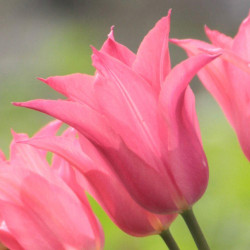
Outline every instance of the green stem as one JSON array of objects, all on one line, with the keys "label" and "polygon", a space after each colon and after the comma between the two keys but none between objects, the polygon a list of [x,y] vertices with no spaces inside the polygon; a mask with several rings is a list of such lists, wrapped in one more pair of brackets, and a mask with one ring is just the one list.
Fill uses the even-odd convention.
[{"label": "green stem", "polygon": [[188,209],[190,210],[187,210],[182,213],[181,214],[191,233],[198,249],[201,250],[208,250],[210,249],[206,240],[196,219],[192,209]]},{"label": "green stem", "polygon": [[167,230],[162,231],[160,235],[162,239],[163,239],[167,246],[168,246],[169,250],[180,250],[180,249],[177,244],[170,232],[168,228]]}]

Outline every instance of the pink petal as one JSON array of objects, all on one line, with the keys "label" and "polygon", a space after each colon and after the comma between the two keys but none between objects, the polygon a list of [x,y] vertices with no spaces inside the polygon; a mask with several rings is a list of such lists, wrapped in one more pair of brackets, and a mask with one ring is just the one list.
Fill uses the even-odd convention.
[{"label": "pink petal", "polygon": [[48,169],[49,167],[45,157],[42,157],[41,153],[42,152],[28,145],[17,143],[18,141],[27,140],[28,136],[25,134],[18,134],[13,131],[12,130],[13,140],[11,144],[10,155],[10,162],[12,165],[21,166],[24,168],[29,169],[35,172],[39,173],[44,176],[47,176],[49,173]]},{"label": "pink petal", "polygon": [[127,65],[131,67],[136,58],[135,54],[126,47],[123,45],[119,43],[114,40],[113,31],[113,25],[111,28],[111,31],[108,37],[108,38],[103,45],[100,51],[101,51],[117,59]]},{"label": "pink petal", "polygon": [[118,180],[113,178],[109,175],[101,171],[91,170],[86,173],[86,177],[94,188],[95,192],[94,197],[112,219],[116,225],[120,227],[124,231],[129,234],[135,236],[144,236],[152,234],[159,233],[164,227],[168,227],[178,214],[170,215],[166,215],[158,216],[147,211],[137,204],[131,197],[123,186]]},{"label": "pink petal", "polygon": [[153,29],[148,33],[142,42],[138,50],[136,59],[133,66],[133,69],[146,79],[152,86],[156,93],[159,93],[162,84],[170,70],[171,66],[169,54],[168,43],[170,28],[170,20],[171,10],[168,11],[168,16],[163,18],[159,21],[157,23]]},{"label": "pink petal", "polygon": [[[191,205],[200,198],[206,189],[208,178],[208,170],[206,157],[201,144],[200,137],[194,103],[194,97],[191,90],[188,85],[191,80],[200,69],[219,55],[209,55],[203,54],[192,57],[182,62],[173,69],[165,80],[160,97],[160,106],[161,104],[163,114],[166,120],[166,126],[169,132],[169,137],[168,146],[170,151],[167,159],[172,173],[178,189],[187,203]],[[181,203],[182,203],[182,197],[178,197]],[[185,206],[185,201],[183,204],[179,204]]]},{"label": "pink petal", "polygon": [[249,14],[247,18],[245,18],[241,24],[238,32],[234,39],[232,50],[238,55],[243,58],[249,61],[250,61],[250,45],[249,47],[250,39],[250,11]]},{"label": "pink petal", "polygon": [[208,51],[210,50],[210,51],[216,48],[214,45],[210,44],[209,43],[194,39],[172,39],[174,38],[170,39],[170,42],[175,44],[179,46],[184,49],[189,56],[191,56],[195,55],[199,53],[205,53],[201,51],[204,50],[204,49]]},{"label": "pink petal", "polygon": [[129,147],[142,157],[150,157],[153,153],[144,153],[148,151],[152,152],[156,155],[159,155],[159,148],[160,140],[157,127],[157,103],[156,98],[150,86],[146,81],[125,65],[110,56],[94,50],[93,61],[94,65],[101,74],[104,75],[106,82],[102,79],[95,82],[95,90],[100,106],[100,110],[109,120],[112,127],[122,138]]},{"label": "pink petal", "polygon": [[6,160],[6,159],[5,155],[1,149],[0,150],[0,162],[5,162]]},{"label": "pink petal", "polygon": [[38,78],[38,79],[47,84],[52,88],[64,95],[70,100],[72,101],[76,101],[87,105],[94,109],[96,108],[96,102],[94,99],[93,92],[93,88],[94,76],[84,74],[76,73],[77,74],[73,74],[64,76],[58,76],[50,77],[46,79]]},{"label": "pink petal", "polygon": [[49,231],[42,221],[36,216],[32,212],[28,211],[22,207],[6,202],[0,201],[1,214],[5,219],[7,225],[11,233],[19,243],[23,247],[20,249],[31,250],[41,250],[46,249],[50,250],[59,249],[63,249],[63,247],[53,234],[53,233]]},{"label": "pink petal", "polygon": [[[53,233],[58,241],[61,242],[66,248],[66,246],[78,249],[91,249],[95,244],[95,238],[89,218],[84,208],[73,192],[69,188],[63,187],[62,183],[60,187],[49,182],[37,175],[30,174],[25,180],[22,186],[22,191],[21,195],[24,205],[39,218],[45,224],[49,231]],[[39,198],[43,196],[43,199]]]},{"label": "pink petal", "polygon": [[56,134],[60,128],[62,124],[62,122],[57,120],[55,120],[49,123],[37,132],[34,136],[36,137],[47,136],[51,136]]},{"label": "pink petal", "polygon": [[88,168],[81,158],[85,155],[80,153],[80,145],[73,143],[67,138],[60,137],[54,138],[44,138],[31,139],[28,143],[41,148],[53,151],[73,164],[78,170],[82,172],[92,186],[91,193],[116,224],[124,231],[132,235],[139,236],[143,236],[157,232],[170,225],[177,215],[163,215],[159,217],[145,210],[134,201],[109,167],[107,167],[105,162],[99,152],[92,146],[84,141],[84,148],[88,147],[88,151],[93,158],[91,159],[97,162],[92,164],[92,168]]},{"label": "pink petal", "polygon": [[170,188],[169,187],[170,183],[169,183],[165,172],[161,172],[157,170],[139,157],[126,147],[126,145],[122,142],[121,142],[118,149],[108,148],[102,149],[106,157],[115,171],[130,194],[141,206],[148,210],[152,212],[159,213],[164,213],[173,212],[178,210],[173,200]]},{"label": "pink petal", "polygon": [[[62,122],[58,120],[55,120],[49,123],[37,132],[34,136],[35,137],[55,135],[58,131],[60,128],[62,124]],[[46,158],[47,152],[42,150],[39,150],[40,153],[42,158]]]},{"label": "pink petal", "polygon": [[232,38],[223,34],[216,30],[212,30],[205,26],[205,32],[207,36],[214,46],[222,48],[224,49],[228,49],[230,50],[232,48],[233,40]]},{"label": "pink petal", "polygon": [[4,246],[8,247],[8,249],[23,250],[25,250],[16,240],[13,235],[9,232],[1,229],[0,232],[0,242],[3,243]]},{"label": "pink petal", "polygon": [[85,135],[98,143],[102,143],[105,145],[114,145],[116,138],[112,130],[108,126],[106,122],[102,116],[94,110],[89,107],[89,106],[74,102],[61,100],[34,100],[29,102],[19,103],[12,103],[16,106],[26,107],[43,112],[52,116],[68,124],[76,129]]},{"label": "pink petal", "polygon": [[[232,126],[234,126],[234,111],[232,107],[232,98],[231,93],[235,92],[234,86],[232,85],[227,73],[228,71],[228,65],[226,61],[222,60],[222,56],[221,56],[199,71],[198,75],[202,82],[209,92],[213,94],[214,97],[218,102],[223,109]],[[211,52],[211,49],[214,49],[214,46],[198,40],[188,39],[183,40],[173,39],[171,41],[184,49],[190,57],[195,55],[200,54],[201,50],[206,51],[206,50]]]}]

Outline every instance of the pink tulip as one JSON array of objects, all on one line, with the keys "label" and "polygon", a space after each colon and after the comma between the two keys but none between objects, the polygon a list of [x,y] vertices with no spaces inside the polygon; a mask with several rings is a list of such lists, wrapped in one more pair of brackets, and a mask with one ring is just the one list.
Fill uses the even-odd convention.
[{"label": "pink tulip", "polygon": [[[84,137],[80,136],[80,141],[76,137],[76,133],[74,129],[70,128],[64,132],[62,136],[45,136],[32,138],[32,139],[20,142],[35,146],[40,149],[51,151],[55,153],[52,166],[61,177],[63,175],[70,187],[80,185],[92,195],[103,208],[117,226],[127,233],[134,236],[144,236],[152,234],[158,234],[169,227],[172,222],[177,216],[177,214],[159,215],[153,214],[138,205],[131,197],[123,185],[101,153]],[[65,176],[70,176],[72,171],[74,171],[70,166],[74,166],[76,179],[65,178]],[[61,162],[63,158],[68,161],[63,164],[56,163],[59,161]],[[60,166],[55,168],[54,166]]]},{"label": "pink tulip", "polygon": [[66,96],[69,100],[35,100],[24,103],[14,103],[15,105],[31,108],[46,113],[63,121],[76,129],[82,135],[88,138],[96,148],[103,155],[135,201],[147,210],[157,213],[166,213],[186,210],[202,196],[207,186],[208,178],[208,168],[205,154],[203,150],[195,109],[194,96],[189,86],[189,82],[200,69],[217,57],[218,53],[212,55],[205,53],[184,61],[171,70],[168,46],[168,36],[170,28],[170,14],[166,17],[162,18],[144,39],[135,55],[127,48],[115,41],[112,31],[100,52],[93,48],[93,64],[98,71],[95,77],[82,74],[75,74],[66,76],[52,77],[42,81]]},{"label": "pink tulip", "polygon": [[237,34],[234,38],[229,37],[215,30],[211,30],[207,27],[205,27],[205,31],[212,44],[197,40],[191,39],[180,40],[176,39],[172,39],[172,42],[185,49],[187,53],[190,57],[198,54],[202,51],[211,51],[219,48],[223,54],[223,55],[206,66],[198,74],[201,81],[207,89],[213,96],[219,104],[224,112],[229,122],[235,131],[243,151],[248,159],[250,161],[250,135],[249,131],[250,115],[249,111],[250,109],[249,103],[250,97],[250,53],[250,14],[242,23]]},{"label": "pink tulip", "polygon": [[[99,250],[103,248],[103,233],[99,223],[91,210],[85,194],[80,188],[78,193],[72,188],[61,178],[55,173],[54,169],[50,167],[46,159],[45,151],[36,149],[29,145],[17,143],[18,140],[26,140],[29,138],[24,134],[17,134],[13,132],[14,139],[11,145],[11,154],[9,162],[1,156],[0,181],[0,213],[1,219],[0,236],[0,240],[3,244],[12,249],[30,249],[34,250],[45,249],[87,249],[91,250],[95,249]],[[58,122],[50,124],[36,135],[52,135],[58,128]],[[81,197],[77,196],[81,191]],[[64,163],[56,162],[62,164]]]}]

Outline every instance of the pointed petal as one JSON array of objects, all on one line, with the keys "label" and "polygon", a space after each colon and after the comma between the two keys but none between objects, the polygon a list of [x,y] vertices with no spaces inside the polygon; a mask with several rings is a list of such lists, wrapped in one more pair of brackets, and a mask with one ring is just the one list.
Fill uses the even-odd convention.
[{"label": "pointed petal", "polygon": [[170,38],[170,42],[177,45],[178,46],[184,49],[189,56],[192,56],[203,52],[199,49],[204,49],[210,51],[208,50],[212,50],[216,48],[214,45],[210,44],[209,43],[194,39],[176,39],[172,38],[171,40]]},{"label": "pointed petal", "polygon": [[94,50],[93,61],[94,65],[100,73],[104,76],[106,80],[96,81],[95,86],[95,90],[100,106],[100,110],[108,119],[112,127],[122,138],[129,147],[143,157],[143,155],[148,157],[153,154],[147,153],[142,150],[153,151],[156,155],[160,153],[158,147],[160,138],[159,138],[157,126],[157,104],[156,97],[148,83],[128,67],[110,56]]},{"label": "pointed petal", "polygon": [[[34,136],[35,137],[46,136],[55,135],[58,131],[60,128],[62,124],[62,122],[58,120],[55,120],[49,123],[37,132]],[[45,159],[47,154],[47,151],[41,150],[39,150],[39,151],[41,155],[41,157]]]},{"label": "pointed petal", "polygon": [[32,147],[31,146],[18,143],[20,141],[27,140],[28,136],[25,134],[21,134],[15,133],[12,129],[13,140],[11,144],[10,155],[10,163],[13,165],[22,166],[22,167],[38,173],[42,175],[43,176],[47,176],[49,173],[48,169],[49,167],[45,157],[42,157],[41,153],[42,152]]},{"label": "pointed petal", "polygon": [[246,60],[250,61],[250,45],[249,47],[250,39],[250,11],[249,14],[247,18],[245,18],[241,24],[238,32],[234,39],[232,50],[238,55]]},{"label": "pointed petal", "polygon": [[63,76],[58,76],[50,77],[46,79],[38,78],[40,80],[48,85],[55,90],[67,97],[68,97],[69,100],[78,102],[86,104],[92,108],[96,109],[96,104],[94,99],[93,96],[93,86],[94,78],[96,77],[89,75],[85,74],[75,73],[76,74],[72,74]]},{"label": "pointed petal", "polygon": [[206,26],[205,25],[205,30],[206,34],[209,38],[212,43],[216,46],[224,49],[223,51],[222,58],[226,60],[245,71],[249,73],[250,73],[250,57],[248,61],[242,58],[236,53],[232,50],[232,48],[234,41],[232,38],[225,35],[215,30],[211,30]]},{"label": "pointed petal", "polygon": [[133,66],[133,69],[146,79],[152,86],[156,93],[159,93],[162,84],[170,70],[171,67],[169,54],[168,43],[170,28],[170,20],[171,10],[170,10],[167,17],[162,18],[155,26],[146,36],[142,42],[138,50],[136,59]]},{"label": "pointed petal", "polygon": [[205,26],[205,32],[207,36],[214,46],[222,48],[224,49],[228,49],[230,50],[232,48],[233,40],[232,38],[223,34],[216,30],[212,30]]},{"label": "pointed petal", "polygon": [[58,120],[55,120],[47,124],[34,135],[36,137],[47,136],[51,136],[56,134],[62,125],[62,122]]},{"label": "pointed petal", "polygon": [[136,55],[126,47],[123,45],[115,41],[113,34],[113,27],[112,25],[110,35],[109,33],[108,38],[103,45],[100,51],[106,53],[111,56],[117,59],[127,65],[131,67],[136,57]]},{"label": "pointed petal", "polygon": [[21,142],[25,144],[31,145],[37,148],[46,150],[55,153],[61,157],[65,159],[72,165],[77,166],[81,166],[80,170],[84,173],[85,171],[89,171],[90,169],[94,168],[92,159],[90,158],[81,150],[80,145],[78,145],[76,139],[61,137],[63,136],[56,136],[52,137],[42,137],[32,138],[28,140],[24,141]]},{"label": "pointed petal", "polygon": [[[228,66],[226,61],[222,60],[223,54],[221,57],[216,59],[199,71],[198,75],[200,79],[203,84],[207,89],[214,97],[220,105],[224,111],[230,123],[234,128],[234,111],[232,108],[232,98],[231,93],[235,93],[234,87],[228,75]],[[184,49],[187,53],[189,57],[200,54],[202,50],[205,51],[211,51],[215,48],[211,45],[206,43],[198,40],[190,39],[180,40],[176,39],[172,39],[171,41]]]},{"label": "pointed petal", "polygon": [[6,160],[6,159],[5,155],[1,149],[0,150],[0,162],[5,162]]},{"label": "pointed petal", "polygon": [[52,116],[68,124],[76,129],[81,133],[85,135],[98,143],[102,143],[105,145],[113,145],[115,142],[115,136],[112,130],[108,127],[107,123],[101,115],[87,105],[83,105],[75,102],[60,100],[34,100],[29,102],[19,103],[12,103],[16,106],[26,107],[32,109],[40,111]]},{"label": "pointed petal", "polygon": [[170,170],[183,196],[190,206],[201,197],[206,188],[208,180],[208,170],[206,157],[201,144],[200,137],[194,103],[194,97],[191,90],[188,85],[191,80],[200,69],[218,56],[218,55],[210,55],[202,54],[190,58],[177,65],[169,74],[164,83],[162,91],[160,95],[160,104],[162,109],[163,115],[166,120],[166,125],[169,132],[169,142],[168,140],[169,154],[167,159],[165,160],[169,162]]}]

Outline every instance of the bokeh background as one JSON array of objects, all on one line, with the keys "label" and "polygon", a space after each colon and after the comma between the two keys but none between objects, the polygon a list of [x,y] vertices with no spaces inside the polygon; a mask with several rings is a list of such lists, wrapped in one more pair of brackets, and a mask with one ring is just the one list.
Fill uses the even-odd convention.
[{"label": "bokeh background", "polygon": [[[179,0],[132,0],[29,0],[0,0],[0,147],[8,156],[8,150],[11,139],[10,127],[19,132],[26,132],[31,135],[52,118],[34,111],[18,108],[11,105],[11,101],[24,101],[37,98],[54,99],[61,97],[55,92],[37,80],[36,77],[47,77],[53,75],[62,75],[76,72],[93,73],[90,56],[91,52],[89,45],[100,48],[108,33],[111,25],[115,25],[115,36],[118,41],[126,45],[135,52],[141,40],[158,19],[167,14],[168,9],[172,7],[171,37],[182,38],[189,37],[206,40],[203,29],[205,23],[211,28],[219,30],[229,35],[234,36],[242,20],[247,16],[250,6],[249,0],[212,0],[208,1],[196,0],[183,1]],[[225,250],[250,250],[250,167],[240,148],[235,135],[218,106],[204,89],[196,78],[191,85],[195,92],[197,101],[197,109],[204,145],[210,168],[210,179],[207,191],[200,201],[194,206],[194,210],[210,244],[212,249]],[[92,200],[93,206],[104,228],[106,241],[105,250],[167,249],[158,235],[144,238],[135,238],[127,235],[115,227],[99,206]],[[172,232],[179,244],[181,249],[195,249],[195,246],[181,218],[178,218],[171,227]],[[173,65],[187,57],[182,50],[171,45],[171,56]]]}]

